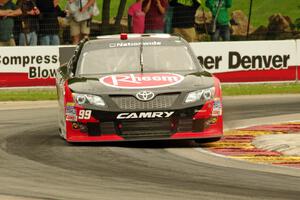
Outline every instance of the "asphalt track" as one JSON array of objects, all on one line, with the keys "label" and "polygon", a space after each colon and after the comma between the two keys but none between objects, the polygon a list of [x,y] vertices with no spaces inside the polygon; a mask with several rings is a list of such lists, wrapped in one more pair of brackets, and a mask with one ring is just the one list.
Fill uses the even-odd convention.
[{"label": "asphalt track", "polygon": [[[0,110],[0,199],[10,200],[29,199],[70,199],[74,200],[113,199],[126,199],[130,200],[151,199],[190,199],[235,199],[239,200],[250,199],[300,199],[300,170],[291,168],[261,165],[215,156],[204,151],[196,144],[189,141],[161,142],[143,142],[108,144],[90,144],[77,146],[69,145],[57,136],[57,111],[54,103],[50,102],[49,107],[37,102],[25,105],[25,110],[23,104],[1,104]],[[240,97],[225,98],[224,103],[225,127],[231,128],[261,123],[269,123],[294,119],[300,112],[300,95]]]}]

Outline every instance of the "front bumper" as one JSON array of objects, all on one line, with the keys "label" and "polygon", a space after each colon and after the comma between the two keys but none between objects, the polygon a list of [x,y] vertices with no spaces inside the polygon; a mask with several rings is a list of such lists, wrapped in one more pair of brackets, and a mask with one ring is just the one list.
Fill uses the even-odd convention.
[{"label": "front bumper", "polygon": [[[223,134],[223,120],[221,114],[217,116],[213,115],[214,101],[204,103],[204,105],[178,110],[169,110],[169,112],[174,112],[171,117],[163,118],[136,118],[136,117],[125,119],[117,119],[117,116],[121,113],[115,112],[108,112],[96,110],[92,110],[91,118],[87,120],[75,118],[66,121],[66,139],[70,142],[101,142],[124,141],[151,140],[162,140],[185,139],[191,139],[212,138],[221,137]],[[77,115],[84,108],[75,106]],[[136,112],[138,117],[140,112]]]}]

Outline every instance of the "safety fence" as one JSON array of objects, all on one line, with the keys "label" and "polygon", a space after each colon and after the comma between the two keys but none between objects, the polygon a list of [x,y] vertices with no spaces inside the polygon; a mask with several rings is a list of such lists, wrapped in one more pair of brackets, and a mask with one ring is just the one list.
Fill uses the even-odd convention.
[{"label": "safety fence", "polygon": [[[297,81],[300,74],[298,69],[300,65],[300,40],[283,40],[279,41],[263,41],[241,42],[200,42],[190,43],[193,49],[200,62],[206,70],[212,73],[224,83],[238,83],[261,82],[274,82]],[[19,87],[42,86],[55,86],[55,81],[56,69],[62,64],[68,62],[74,51],[75,46],[35,46],[31,47],[0,47],[0,87]]]},{"label": "safety fence", "polygon": [[[297,20],[291,19],[280,14],[273,14],[268,21],[267,18],[264,25],[256,26],[250,25],[248,30],[248,20],[246,15],[240,10],[232,11],[232,15],[230,18],[230,25],[231,41],[260,40],[271,40],[294,39],[300,39],[300,18]],[[45,44],[44,37],[49,34],[57,35],[58,39],[54,42],[64,45],[72,44],[72,34],[74,35],[77,31],[77,25],[74,24],[74,20],[70,17],[59,17],[58,20],[41,20],[41,17],[35,19],[31,17],[24,16],[15,18],[15,24],[13,32],[14,38],[17,46],[32,45],[41,45]],[[128,20],[127,16],[123,16],[118,22],[114,19],[111,19],[108,24],[104,24],[101,20],[94,18],[81,23],[84,27],[84,34],[89,33],[90,37],[102,35],[117,34],[124,32],[130,32],[128,28]],[[212,15],[208,12],[204,12],[200,9],[198,9],[195,15],[195,20],[194,25],[196,32],[196,41],[211,41],[211,32]],[[174,33],[173,30],[174,26],[183,27],[187,26],[190,27],[190,23],[187,18],[191,15],[187,12],[180,13],[180,21],[175,24],[177,25],[172,24],[172,18],[164,20],[162,26],[157,28],[157,24],[152,24],[150,19],[147,21],[142,28],[143,30],[150,27],[157,29],[165,33]],[[28,27],[23,27],[26,23],[31,25]],[[144,33],[140,29],[138,33]],[[24,35],[28,38],[26,42]]]},{"label": "safety fence", "polygon": [[[228,8],[230,29],[231,33],[231,40],[237,41],[246,40],[267,40],[296,39],[300,39],[300,19],[299,15],[300,7],[298,0],[289,0],[289,2],[274,0],[241,0],[239,1],[232,1],[232,5]],[[69,7],[66,6],[67,0],[62,0],[60,3],[60,9],[50,8],[40,3],[44,1],[37,1],[37,5],[29,3],[35,1],[23,1],[27,4],[23,10],[29,11],[36,6],[40,8],[40,13],[35,15],[24,14],[13,18],[15,25],[13,32],[15,41],[18,45],[42,45],[48,42],[45,38],[46,34],[56,34],[60,39],[55,39],[54,44],[72,44],[72,35],[76,34],[78,27],[73,23],[75,19]],[[100,0],[96,0],[96,6],[101,10],[96,15],[94,14],[81,25],[85,28],[84,34],[90,31],[90,36],[113,34],[117,34],[123,32],[129,32],[128,27],[128,13],[130,6],[136,2],[136,0],[124,0],[120,1]],[[210,40],[209,32],[212,19],[212,15],[204,0],[199,1],[203,3],[198,8],[196,12],[194,9],[178,9],[171,3],[177,0],[170,0],[168,6],[161,22],[164,27],[163,31],[167,33],[172,33],[172,28],[177,27],[190,27],[191,23],[194,24],[197,34],[196,40],[201,41],[205,41]],[[144,22],[145,27],[151,27],[154,29],[161,29],[158,25],[158,20],[148,16]],[[4,31],[9,29],[2,28],[2,34],[11,35],[10,31]],[[24,33],[28,37],[27,42],[24,38]],[[4,15],[1,19],[8,19]],[[135,10],[134,14],[140,15]]]}]

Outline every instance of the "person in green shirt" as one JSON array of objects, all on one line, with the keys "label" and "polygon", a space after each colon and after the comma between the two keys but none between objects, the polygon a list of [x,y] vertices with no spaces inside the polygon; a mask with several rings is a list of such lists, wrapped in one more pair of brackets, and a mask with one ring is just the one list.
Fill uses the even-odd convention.
[{"label": "person in green shirt", "polygon": [[218,41],[220,40],[220,36],[223,40],[224,41],[229,41],[230,39],[230,31],[229,22],[230,20],[228,10],[232,5],[232,0],[206,0],[206,5],[210,10],[211,11],[216,24],[215,25],[216,28],[215,29],[212,33],[212,40],[214,41]]},{"label": "person in green shirt", "polygon": [[0,46],[15,46],[15,43],[13,35],[14,20],[13,16],[14,17],[18,16],[22,14],[22,11],[10,0],[0,0]]}]

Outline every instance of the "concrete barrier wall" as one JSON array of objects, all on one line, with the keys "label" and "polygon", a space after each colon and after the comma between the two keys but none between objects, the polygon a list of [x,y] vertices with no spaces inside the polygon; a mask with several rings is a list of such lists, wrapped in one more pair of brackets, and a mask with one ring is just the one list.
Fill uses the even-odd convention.
[{"label": "concrete barrier wall", "polygon": [[[206,70],[212,73],[219,78],[221,82],[234,83],[285,81],[295,81],[299,79],[300,73],[298,69],[300,65],[300,40],[285,40],[281,41],[264,41],[230,42],[204,42],[190,43],[196,55]],[[51,86],[55,85],[55,80],[56,70],[60,64],[66,63],[71,57],[75,48],[74,46],[38,46],[34,47],[0,47],[0,87],[18,87],[22,86],[26,87],[35,86]]]}]

